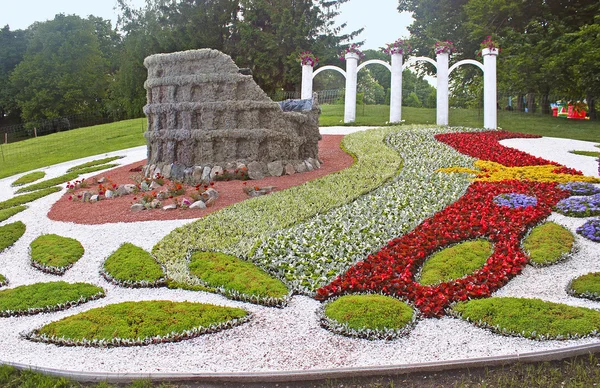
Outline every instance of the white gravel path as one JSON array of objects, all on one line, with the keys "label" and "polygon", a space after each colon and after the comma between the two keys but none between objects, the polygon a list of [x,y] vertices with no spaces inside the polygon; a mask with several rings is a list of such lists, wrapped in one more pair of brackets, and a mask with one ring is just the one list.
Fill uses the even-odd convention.
[{"label": "white gravel path", "polygon": [[[11,287],[38,282],[62,279],[70,282],[83,281],[96,284],[106,289],[106,297],[63,312],[15,318],[0,318],[0,362],[11,362],[49,368],[89,372],[148,373],[187,372],[191,373],[284,371],[403,364],[518,354],[600,342],[597,338],[574,341],[537,341],[499,336],[456,319],[450,318],[421,320],[407,337],[390,342],[357,340],[334,335],[319,327],[315,313],[320,303],[308,297],[297,296],[283,309],[269,308],[229,300],[221,296],[207,293],[164,289],[125,289],[108,284],[97,272],[103,260],[123,242],[131,242],[148,250],[173,229],[190,221],[186,220],[87,225],[50,221],[46,215],[52,205],[63,193],[57,193],[31,203],[27,210],[0,224],[21,220],[27,225],[27,232],[14,246],[0,254],[0,272],[9,279]],[[226,306],[240,306],[255,314],[249,323],[229,330],[174,344],[112,349],[72,348],[30,342],[20,338],[19,333],[29,331],[52,321],[93,308],[124,301],[156,299],[211,303]],[[600,246],[577,236],[579,251],[573,258],[558,265],[542,269],[528,268],[496,294],[503,296],[537,297],[545,300],[600,309],[600,303],[581,300],[567,295],[564,289],[570,278],[592,271],[600,271],[600,262],[597,258]],[[28,247],[31,241],[43,233],[53,233],[78,239],[87,251],[82,259],[62,277],[44,274],[29,266]],[[587,174],[597,176],[597,163],[594,158],[568,154],[571,149],[596,150],[591,143],[559,139],[508,139],[503,144],[582,170]],[[145,157],[145,146],[107,155],[128,155],[118,163],[132,163]],[[48,177],[60,175],[70,166],[101,157],[97,156],[45,168]],[[553,214],[552,219],[573,231],[585,221]],[[9,184],[15,180],[17,176],[0,180],[0,201],[10,197],[14,194]],[[344,126],[339,133],[351,131]],[[327,133],[335,133],[334,129],[327,129]]]}]

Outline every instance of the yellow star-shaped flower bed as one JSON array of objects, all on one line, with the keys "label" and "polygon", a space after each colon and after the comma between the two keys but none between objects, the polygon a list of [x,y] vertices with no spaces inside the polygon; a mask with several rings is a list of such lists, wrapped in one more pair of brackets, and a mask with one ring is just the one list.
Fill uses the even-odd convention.
[{"label": "yellow star-shaped flower bed", "polygon": [[560,169],[560,166],[550,165],[515,167],[507,167],[497,163],[489,161],[477,160],[473,165],[478,169],[472,169],[461,167],[454,167],[439,169],[438,172],[451,173],[468,173],[476,176],[475,181],[482,181],[493,182],[507,180],[526,180],[538,182],[553,182],[564,183],[577,181],[582,182],[599,183],[600,179],[587,176],[556,173],[554,171]]}]

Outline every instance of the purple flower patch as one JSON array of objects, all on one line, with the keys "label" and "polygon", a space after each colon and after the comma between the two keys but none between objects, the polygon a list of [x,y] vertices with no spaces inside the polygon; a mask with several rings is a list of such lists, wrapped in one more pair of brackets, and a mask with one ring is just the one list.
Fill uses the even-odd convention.
[{"label": "purple flower patch", "polygon": [[600,219],[596,218],[588,221],[581,226],[582,227],[577,228],[576,232],[586,238],[592,241],[600,242]]},{"label": "purple flower patch", "polygon": [[583,196],[592,195],[600,193],[600,189],[592,184],[587,182],[571,182],[563,184],[558,186],[561,190],[569,191],[573,195]]},{"label": "purple flower patch", "polygon": [[496,205],[503,206],[513,208],[524,208],[530,206],[537,206],[537,198],[523,194],[515,193],[509,193],[507,194],[502,194],[495,196],[493,200]]},{"label": "purple flower patch", "polygon": [[587,217],[600,215],[600,194],[596,194],[592,196],[582,197],[569,197],[558,202],[555,208],[557,212],[568,216],[577,217]]}]

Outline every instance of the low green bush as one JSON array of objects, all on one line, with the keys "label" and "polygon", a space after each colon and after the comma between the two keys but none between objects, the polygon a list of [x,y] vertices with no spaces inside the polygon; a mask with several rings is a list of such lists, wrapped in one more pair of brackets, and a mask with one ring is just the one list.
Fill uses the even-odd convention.
[{"label": "low green bush", "polygon": [[60,281],[58,282],[37,283],[0,291],[0,316],[9,316],[33,314],[44,312],[57,311],[95,299],[99,298],[104,296],[104,289],[91,284],[81,283],[69,283]]},{"label": "low green bush", "polygon": [[407,332],[414,322],[415,318],[415,311],[411,306],[393,297],[375,294],[369,294],[357,295],[353,294],[343,296],[325,305],[321,322],[323,326],[337,333],[344,335],[374,339],[384,338],[391,339]]},{"label": "low green bush", "polygon": [[80,175],[84,174],[98,171],[118,166],[117,164],[105,164],[107,165],[94,166],[80,169],[64,174],[60,176],[36,183],[23,187],[17,190],[16,193],[22,193],[29,192],[37,190],[45,189],[49,187],[57,185],[76,180]]},{"label": "low green bush", "polygon": [[36,191],[32,193],[16,196],[7,200],[0,202],[0,210],[11,208],[17,206],[36,200],[45,196],[58,192],[62,190],[60,187],[52,187],[42,190]]},{"label": "low green bush", "polygon": [[493,297],[484,299],[472,300],[458,303],[451,309],[451,314],[483,327],[490,329],[499,334],[517,336],[535,339],[561,339],[578,338],[593,335],[597,335],[600,330],[600,311],[581,307],[576,307],[534,299],[506,297]]},{"label": "low green bush", "polygon": [[17,206],[11,208],[0,210],[0,222],[4,221],[16,214],[28,208],[25,206]]},{"label": "low green bush", "polygon": [[574,245],[575,237],[569,230],[562,226],[553,222],[547,222],[543,224],[535,227],[523,241],[523,247],[525,251],[529,256],[531,264],[535,266],[543,266],[555,264],[567,257],[572,250]]},{"label": "low green bush", "polygon": [[164,342],[171,342],[191,338],[205,333],[217,331],[244,322],[250,317],[244,309],[189,302],[155,301],[143,301],[141,302],[126,302],[93,309],[52,322],[29,334],[26,338],[37,341],[50,342],[70,345],[117,346],[145,345]]},{"label": "low green bush", "polygon": [[30,173],[29,173],[22,176],[12,183],[11,186],[16,187],[14,186],[19,186],[31,183],[36,181],[45,177],[46,173],[42,171],[35,171]]},{"label": "low green bush", "polygon": [[207,286],[217,288],[222,288],[226,294],[237,293],[248,296],[255,296],[261,298],[270,298],[281,299],[286,297],[289,292],[287,288],[281,281],[270,276],[257,266],[251,263],[232,256],[217,252],[196,252],[191,255],[189,267],[191,274],[202,280]]},{"label": "low green bush", "polygon": [[0,274],[0,287],[2,287],[8,284],[8,281],[4,275]]},{"label": "low green bush", "polygon": [[600,272],[596,272],[583,275],[578,277],[572,280],[566,290],[573,296],[585,298],[593,300],[600,300]]},{"label": "low green bush", "polygon": [[13,223],[7,224],[3,226],[0,226],[0,252],[9,247],[13,245],[25,232],[26,228],[25,224],[19,221]]},{"label": "low green bush", "polygon": [[80,242],[72,238],[63,237],[55,234],[48,234],[37,237],[30,245],[32,265],[37,268],[45,272],[56,274],[62,274],[83,256],[84,249]]},{"label": "low green bush", "polygon": [[149,287],[162,285],[165,282],[163,269],[156,261],[152,255],[141,248],[129,243],[124,243],[113,253],[107,258],[103,265],[101,273],[107,280],[118,285],[129,287]]},{"label": "low green bush", "polygon": [[472,273],[483,266],[492,253],[493,247],[491,243],[485,239],[480,239],[472,241],[467,241],[444,249],[431,255],[425,262],[421,271],[419,282],[423,285],[432,285],[460,278]]},{"label": "low green bush", "polygon": [[72,172],[77,170],[81,170],[100,165],[106,164],[118,159],[123,158],[123,156],[116,156],[112,157],[108,157],[101,159],[95,160],[78,165],[72,167],[67,170],[67,172]]}]

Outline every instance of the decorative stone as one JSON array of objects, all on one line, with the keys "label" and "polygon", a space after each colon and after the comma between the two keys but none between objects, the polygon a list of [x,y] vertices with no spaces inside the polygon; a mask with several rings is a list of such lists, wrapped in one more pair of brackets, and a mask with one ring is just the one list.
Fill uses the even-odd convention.
[{"label": "decorative stone", "polygon": [[134,212],[138,212],[146,209],[144,205],[140,203],[134,203],[130,208],[130,210]]},{"label": "decorative stone", "polygon": [[218,191],[213,188],[209,188],[203,193],[205,194],[207,198],[211,198],[218,199],[219,195]]},{"label": "decorative stone", "polygon": [[313,171],[314,169],[314,168],[311,163],[307,160],[308,161],[304,161],[305,167],[306,165],[306,170],[309,171]]},{"label": "decorative stone", "polygon": [[170,179],[178,181],[183,181],[183,180],[185,176],[185,166],[182,165],[177,163],[173,163],[171,166],[171,177]]},{"label": "decorative stone", "polygon": [[222,176],[224,171],[222,167],[220,166],[215,166],[211,169],[210,176],[211,180],[214,180],[216,176]]},{"label": "decorative stone", "polygon": [[165,164],[162,169],[162,174],[166,179],[170,179],[171,175],[171,164]]},{"label": "decorative stone", "polygon": [[192,178],[192,182],[196,184],[202,182],[203,168],[202,166],[195,166],[193,167]]},{"label": "decorative stone", "polygon": [[154,199],[150,204],[151,208],[155,209],[161,206],[161,204],[160,200],[156,199]]},{"label": "decorative stone", "polygon": [[294,167],[295,171],[299,173],[303,173],[307,171],[306,163],[302,162],[297,164]]},{"label": "decorative stone", "polygon": [[166,211],[171,210],[177,209],[177,205],[175,204],[169,204],[171,205],[167,205],[162,208],[162,209]]},{"label": "decorative stone", "polygon": [[285,174],[288,175],[292,175],[296,172],[294,166],[290,163],[289,163],[285,165]]},{"label": "decorative stone", "polygon": [[105,198],[109,199],[114,197],[115,194],[114,193],[112,190],[106,190],[104,194]]},{"label": "decorative stone", "polygon": [[193,203],[188,207],[191,209],[206,209],[207,206],[206,205],[203,201],[200,200]]},{"label": "decorative stone", "polygon": [[104,177],[102,177],[99,179],[98,179],[97,183],[102,184],[106,182],[107,181],[106,177],[102,176]]},{"label": "decorative stone", "polygon": [[85,191],[82,195],[82,201],[85,202],[89,202],[92,196],[92,193]]},{"label": "decorative stone", "polygon": [[157,175],[161,175],[161,168],[157,167],[156,167],[153,173],[153,177],[156,177]]},{"label": "decorative stone", "polygon": [[152,190],[155,190],[161,187],[162,186],[155,181],[152,181],[150,185],[149,184],[149,188]]},{"label": "decorative stone", "polygon": [[145,181],[143,181],[140,185],[140,189],[143,191],[149,191],[150,189],[150,185]]},{"label": "decorative stone", "polygon": [[206,207],[210,207],[213,206],[216,201],[216,198],[212,197],[210,197],[206,200],[205,205]]},{"label": "decorative stone", "polygon": [[202,181],[205,183],[211,182],[210,181],[211,167],[209,166],[205,166],[202,175]]},{"label": "decorative stone", "polygon": [[250,179],[257,180],[262,179],[264,178],[267,171],[266,165],[264,163],[258,162],[252,162],[247,165],[248,171],[248,175]]},{"label": "decorative stone", "polygon": [[132,184],[122,184],[117,188],[116,193],[119,196],[121,196],[133,193],[133,192],[136,188],[136,186]]},{"label": "decorative stone", "polygon": [[316,159],[312,158],[308,158],[307,161],[312,165],[313,169],[319,169],[320,167],[320,162]]},{"label": "decorative stone", "polygon": [[99,195],[92,195],[90,198],[90,202],[97,202],[99,199]]},{"label": "decorative stone", "polygon": [[267,168],[269,173],[269,175],[277,177],[281,176],[283,173],[284,167],[282,162],[280,161],[275,161],[267,164]]}]

